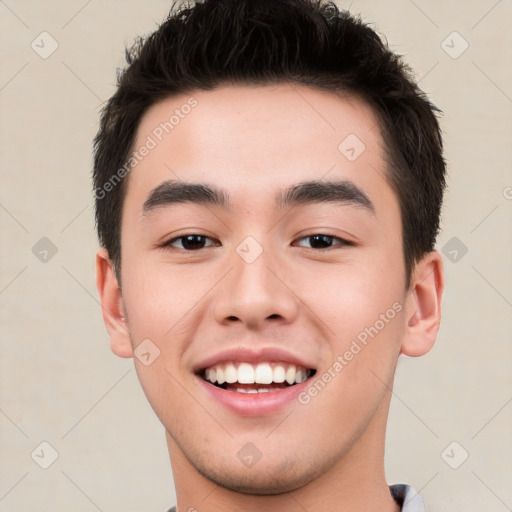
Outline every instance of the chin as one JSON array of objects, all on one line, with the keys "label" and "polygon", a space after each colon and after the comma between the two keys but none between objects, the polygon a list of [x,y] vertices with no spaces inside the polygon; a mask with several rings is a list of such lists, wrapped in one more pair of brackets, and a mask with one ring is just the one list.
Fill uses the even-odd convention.
[{"label": "chin", "polygon": [[327,461],[323,464],[317,465],[312,460],[307,463],[299,462],[295,457],[290,457],[287,461],[266,462],[260,461],[251,468],[246,468],[241,465],[224,464],[213,466],[204,460],[194,461],[193,465],[200,474],[209,480],[226,489],[239,493],[251,495],[276,495],[297,490],[314,480],[332,466],[332,461]]},{"label": "chin", "polygon": [[267,473],[261,470],[254,469],[249,471],[227,472],[222,470],[203,472],[203,476],[207,478],[211,481],[224,488],[238,493],[250,495],[277,495],[298,489],[310,482],[314,478],[307,475],[287,474],[280,473],[279,476]]}]

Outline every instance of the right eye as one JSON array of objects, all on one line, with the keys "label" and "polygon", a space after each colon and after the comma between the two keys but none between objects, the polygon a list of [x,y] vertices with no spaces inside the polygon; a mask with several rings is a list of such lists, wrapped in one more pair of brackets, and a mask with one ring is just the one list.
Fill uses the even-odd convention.
[{"label": "right eye", "polygon": [[[187,251],[194,251],[208,247],[212,246],[217,245],[212,239],[206,236],[198,234],[189,234],[176,237],[163,244],[163,247],[175,247],[175,248]],[[206,244],[206,241],[209,241],[213,243]]]}]

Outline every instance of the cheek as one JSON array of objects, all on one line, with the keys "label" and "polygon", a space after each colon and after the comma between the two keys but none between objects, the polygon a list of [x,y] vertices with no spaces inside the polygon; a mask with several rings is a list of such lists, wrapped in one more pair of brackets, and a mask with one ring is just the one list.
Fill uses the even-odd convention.
[{"label": "cheek", "polygon": [[382,258],[376,265],[358,263],[334,268],[326,273],[304,273],[307,277],[302,290],[304,300],[321,319],[325,329],[325,337],[329,344],[329,350],[325,352],[322,368],[315,378],[329,383],[325,386],[320,382],[311,393],[322,395],[317,404],[321,403],[336,416],[355,417],[362,412],[362,406],[370,414],[377,406],[386,390],[386,384],[391,380],[398,356],[403,329],[403,318],[404,314],[402,280],[399,273],[401,269],[396,265],[386,272],[381,270]]},{"label": "cheek", "polygon": [[321,320],[325,328],[327,338],[333,340],[334,348],[341,350],[361,333],[375,325],[384,334],[399,328],[398,314],[402,308],[403,288],[401,269],[396,264],[392,268],[382,259],[375,263],[356,261],[341,265],[311,267],[301,272],[301,281],[296,283],[299,296],[310,310]]},{"label": "cheek", "polygon": [[193,272],[184,266],[179,268],[167,266],[163,263],[150,261],[137,265],[126,261],[127,276],[123,280],[123,298],[125,302],[131,333],[139,337],[152,335],[161,338],[172,336],[174,328],[191,313],[208,291],[208,278],[201,269],[194,268]]},{"label": "cheek", "polygon": [[323,360],[322,368],[316,374],[310,389],[301,397],[303,403],[311,407],[311,417],[318,417],[325,421],[325,414],[329,415],[331,423],[336,425],[348,418],[358,418],[351,435],[363,428],[377,409],[390,384],[398,356],[403,329],[404,314],[401,281],[377,272],[371,272],[369,268],[364,273],[360,269],[356,272],[345,271],[314,279],[316,292],[304,299],[328,327],[326,339],[329,343],[329,352]]}]

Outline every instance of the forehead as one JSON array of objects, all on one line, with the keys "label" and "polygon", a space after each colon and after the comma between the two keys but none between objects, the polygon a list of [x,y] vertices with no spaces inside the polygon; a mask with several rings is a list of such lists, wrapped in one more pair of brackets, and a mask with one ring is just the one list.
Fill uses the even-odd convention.
[{"label": "forehead", "polygon": [[243,202],[261,200],[274,195],[272,190],[284,189],[297,182],[313,179],[349,179],[370,193],[377,194],[387,187],[383,144],[377,120],[370,107],[353,96],[328,92],[297,85],[281,84],[274,86],[225,86],[209,91],[195,91],[166,99],[152,106],[141,119],[132,151],[139,154],[129,174],[125,207],[140,207],[151,190],[161,182],[169,180],[210,183],[231,190],[229,194]]}]

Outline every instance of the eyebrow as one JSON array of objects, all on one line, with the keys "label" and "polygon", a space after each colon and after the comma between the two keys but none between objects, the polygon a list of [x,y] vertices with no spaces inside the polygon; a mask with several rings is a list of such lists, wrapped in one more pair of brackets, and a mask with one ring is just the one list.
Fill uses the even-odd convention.
[{"label": "eyebrow", "polygon": [[[312,180],[298,183],[283,191],[278,192],[275,198],[276,206],[281,209],[315,203],[331,203],[350,204],[364,209],[375,215],[375,208],[372,202],[363,190],[349,180],[325,181]],[[167,180],[152,190],[143,206],[143,214],[147,214],[159,208],[180,203],[191,203],[202,205],[218,206],[225,209],[231,209],[232,205],[229,194],[225,191],[204,183],[189,183],[173,180]]]},{"label": "eyebrow", "polygon": [[364,191],[352,182],[348,180],[324,181],[313,180],[299,183],[280,193],[276,197],[276,204],[281,208],[297,206],[314,203],[330,203],[350,204],[362,208],[375,215],[375,208],[372,202]]},{"label": "eyebrow", "polygon": [[226,209],[231,208],[229,196],[225,191],[218,189],[206,184],[196,183],[187,183],[174,180],[167,180],[153,189],[143,206],[143,213],[147,214],[156,209],[170,205],[189,202],[201,205],[206,205],[219,206]]}]

